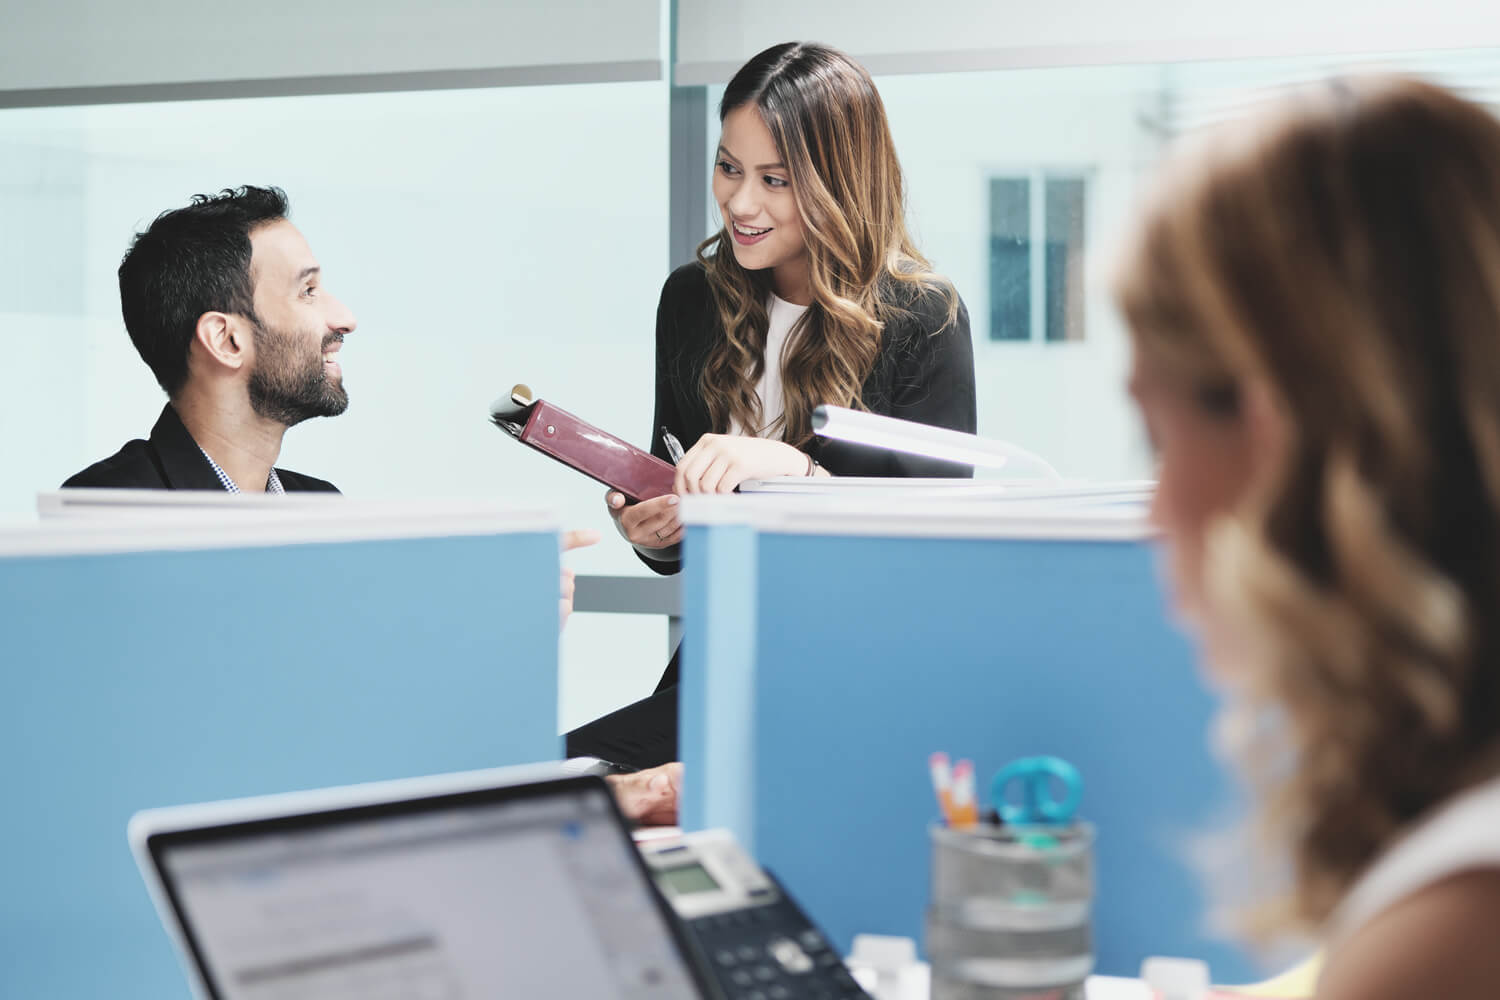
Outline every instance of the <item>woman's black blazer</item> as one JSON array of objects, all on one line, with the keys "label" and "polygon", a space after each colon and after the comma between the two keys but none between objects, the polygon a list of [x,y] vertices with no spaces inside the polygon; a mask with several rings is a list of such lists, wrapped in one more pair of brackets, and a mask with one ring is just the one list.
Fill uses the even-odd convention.
[{"label": "woman's black blazer", "polygon": [[[975,378],[968,315],[961,301],[955,322],[947,324],[947,303],[942,295],[932,292],[913,297],[882,332],[879,355],[861,391],[862,404],[871,412],[972,433],[976,430]],[[704,269],[697,262],[675,269],[664,285],[657,313],[655,399],[651,452],[669,461],[661,428],[672,431],[686,450],[713,429],[699,386],[710,351],[724,336]],[[972,477],[971,467],[839,441],[815,437],[804,448],[833,475],[879,477]],[[655,561],[643,556],[643,561],[662,574],[676,572],[681,563]]]}]

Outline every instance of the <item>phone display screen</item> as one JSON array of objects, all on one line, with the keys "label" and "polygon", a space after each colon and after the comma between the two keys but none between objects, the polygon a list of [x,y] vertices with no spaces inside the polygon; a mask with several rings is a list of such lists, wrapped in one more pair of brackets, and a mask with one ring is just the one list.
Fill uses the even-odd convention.
[{"label": "phone display screen", "polygon": [[703,865],[695,863],[664,869],[660,869],[655,872],[657,880],[669,895],[675,896],[719,890],[720,886],[709,873]]}]

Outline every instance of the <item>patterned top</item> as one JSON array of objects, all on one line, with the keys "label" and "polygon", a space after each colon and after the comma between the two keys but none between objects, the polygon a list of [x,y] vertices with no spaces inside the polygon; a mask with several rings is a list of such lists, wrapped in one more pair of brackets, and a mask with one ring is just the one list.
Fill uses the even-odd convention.
[{"label": "patterned top", "polygon": [[[218,464],[200,447],[201,451],[219,480],[230,494],[238,494],[243,492],[238,486]],[[285,491],[274,466],[270,471],[266,484],[266,493],[282,495]]]}]

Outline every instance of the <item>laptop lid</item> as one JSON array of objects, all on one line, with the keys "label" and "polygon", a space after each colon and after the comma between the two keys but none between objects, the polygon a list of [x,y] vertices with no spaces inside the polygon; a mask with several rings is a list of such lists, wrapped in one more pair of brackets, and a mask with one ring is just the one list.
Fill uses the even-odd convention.
[{"label": "laptop lid", "polygon": [[699,973],[690,945],[651,881],[607,784],[598,777],[569,777],[552,766],[501,769],[142,812],[129,823],[132,847],[167,929],[177,944],[199,996],[213,1000],[290,1000],[294,998],[459,998],[488,996],[699,999],[716,995]]}]

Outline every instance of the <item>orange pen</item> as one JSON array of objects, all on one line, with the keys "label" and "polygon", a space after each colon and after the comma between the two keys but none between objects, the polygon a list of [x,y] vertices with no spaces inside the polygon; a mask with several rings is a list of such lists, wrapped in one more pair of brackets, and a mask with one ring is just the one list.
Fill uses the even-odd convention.
[{"label": "orange pen", "polygon": [[971,829],[978,824],[978,814],[975,790],[975,778],[973,761],[961,758],[953,767],[952,782],[952,816],[949,825],[955,829]]},{"label": "orange pen", "polygon": [[929,757],[929,766],[934,790],[944,823],[951,827],[953,823],[953,811],[952,786],[949,759],[946,753],[940,751],[932,753]]}]

